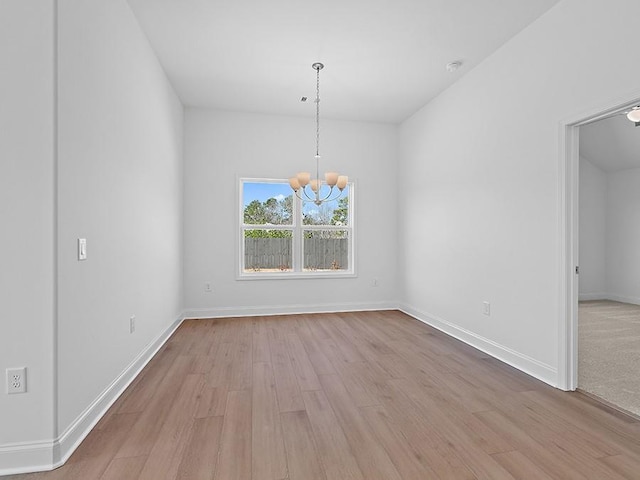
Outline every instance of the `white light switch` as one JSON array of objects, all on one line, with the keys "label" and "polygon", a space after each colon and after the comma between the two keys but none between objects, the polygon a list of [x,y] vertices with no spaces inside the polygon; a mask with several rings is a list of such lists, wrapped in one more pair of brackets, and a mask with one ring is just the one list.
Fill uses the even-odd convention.
[{"label": "white light switch", "polygon": [[78,260],[86,260],[87,258],[87,240],[84,238],[79,238],[78,241]]}]

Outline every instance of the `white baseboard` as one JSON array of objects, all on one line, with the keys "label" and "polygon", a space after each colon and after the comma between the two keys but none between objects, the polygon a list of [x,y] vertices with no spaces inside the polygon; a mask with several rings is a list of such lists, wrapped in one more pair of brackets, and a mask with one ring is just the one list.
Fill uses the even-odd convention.
[{"label": "white baseboard", "polygon": [[640,297],[635,297],[620,295],[612,293],[580,293],[579,296],[579,301],[600,300],[608,300],[637,305],[640,305]]},{"label": "white baseboard", "polygon": [[607,300],[617,301],[619,302],[637,305],[640,305],[640,298],[613,294],[608,294],[606,297]]},{"label": "white baseboard", "polygon": [[225,307],[201,309],[190,309],[185,312],[185,319],[214,318],[257,316],[288,315],[295,314],[326,313],[330,313],[379,310],[392,310],[398,308],[398,303],[394,301],[383,301],[379,302],[357,303],[346,303],[338,304],[334,303],[320,304],[300,304],[268,306]]},{"label": "white baseboard", "polygon": [[41,441],[39,442],[24,442],[0,445],[0,477],[6,475],[52,470],[55,466],[53,460],[54,441]]},{"label": "white baseboard", "polygon": [[600,300],[604,300],[608,299],[608,295],[605,293],[580,293],[579,296],[579,301]]},{"label": "white baseboard", "polygon": [[552,386],[557,387],[557,369],[553,367],[521,353],[476,334],[435,316],[420,311],[408,305],[401,305],[400,310],[422,322],[429,325],[506,363]]},{"label": "white baseboard", "polygon": [[56,440],[27,443],[20,443],[0,445],[0,476],[14,474],[52,470],[64,464],[74,451],[113,404],[183,321],[181,316],[153,340],[125,369],[76,419]]}]

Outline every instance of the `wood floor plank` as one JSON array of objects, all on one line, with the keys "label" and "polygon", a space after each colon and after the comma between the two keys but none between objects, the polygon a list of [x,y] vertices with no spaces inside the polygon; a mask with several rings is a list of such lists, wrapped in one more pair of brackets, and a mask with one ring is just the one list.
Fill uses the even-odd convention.
[{"label": "wood floor plank", "polygon": [[253,363],[252,431],[252,480],[279,480],[287,477],[287,463],[274,379],[271,364],[267,363]]},{"label": "wood floor plank", "polygon": [[268,329],[267,327],[268,319],[262,317],[258,317],[253,320],[252,343],[253,341],[253,362],[258,363],[270,363],[271,359],[268,340]]},{"label": "wood floor plank", "polygon": [[484,411],[473,414],[497,433],[513,442],[518,451],[522,452],[547,474],[555,478],[570,480],[583,480],[589,478],[577,471],[567,462],[563,460],[563,455],[544,447],[528,435],[526,431],[515,425],[501,413],[494,411]]},{"label": "wood floor plank", "polygon": [[115,458],[109,465],[105,473],[100,478],[100,480],[136,480],[139,478],[139,474],[143,467],[147,459],[146,455],[139,457]]},{"label": "wood floor plank", "polygon": [[178,356],[165,376],[154,396],[150,400],[148,405],[144,408],[116,455],[118,457],[135,457],[149,454],[155,443],[165,420],[180,389],[181,385],[188,373],[190,366],[190,362],[187,356]]},{"label": "wood floor plank", "polygon": [[407,363],[400,355],[393,353],[394,354],[381,355],[374,359],[375,364],[385,372],[390,378],[405,378],[407,375]]},{"label": "wood floor plank", "polygon": [[215,355],[212,368],[208,374],[206,379],[208,385],[215,388],[219,387],[230,388],[232,381],[232,365],[235,353],[234,354],[235,344],[233,341],[224,341],[220,343]]},{"label": "wood floor plank", "polygon": [[340,423],[360,468],[366,479],[395,480],[401,480],[400,475],[382,446],[376,439],[357,407],[353,402],[339,376],[335,375],[327,375],[320,378],[323,389]]},{"label": "wood floor plank", "polygon": [[308,322],[304,316],[299,323],[296,331],[304,347],[313,366],[314,370],[317,375],[326,374],[331,374],[335,373],[335,369],[329,359],[322,350],[320,346],[319,341],[312,333],[308,325]]},{"label": "wood floor plank", "polygon": [[169,349],[164,349],[163,355],[156,355],[149,363],[142,373],[142,375],[138,381],[127,389],[126,396],[120,398],[112,410],[122,413],[141,412],[151,401],[158,387],[164,380],[173,363],[178,355],[178,351]]},{"label": "wood floor plank", "polygon": [[365,312],[353,312],[349,320],[349,324],[354,330],[359,331],[371,346],[373,350],[377,352],[378,355],[383,355],[396,353],[386,344],[389,340],[388,336],[370,321],[369,322],[370,316]]},{"label": "wood floor plank", "polygon": [[322,389],[317,391],[306,391],[302,393],[306,410],[313,432],[319,456],[328,479],[355,480],[365,480],[355,457],[342,429]]},{"label": "wood floor plank", "polygon": [[514,408],[502,409],[501,413],[514,425],[527,432],[527,435],[545,447],[553,453],[561,452],[566,457],[565,463],[571,465],[574,470],[581,473],[588,478],[593,474],[599,478],[616,479],[622,478],[615,471],[595,460],[603,456],[607,450],[607,446],[596,437],[587,439],[573,430],[571,424],[559,418],[555,422],[535,412],[535,408],[531,406],[523,410]]},{"label": "wood floor plank", "polygon": [[128,435],[140,413],[126,413],[113,415],[102,429],[97,431],[80,446],[64,466],[56,471],[63,480],[79,480],[89,478],[100,478],[108,467],[122,442]]},{"label": "wood floor plank", "polygon": [[331,324],[334,316],[324,314],[305,315],[304,321],[306,325],[312,333],[317,340],[324,340],[332,338],[331,331]]},{"label": "wood floor plank", "polygon": [[[604,435],[619,447],[629,451],[633,455],[640,455],[640,422],[630,417],[622,415],[610,408],[576,392],[558,392],[549,390],[545,392],[539,391],[524,392],[521,396],[526,396],[537,403],[580,426],[586,432],[590,432],[594,438]],[[585,422],[586,417],[589,421]]]},{"label": "wood floor plank", "polygon": [[349,340],[352,343],[356,346],[360,354],[371,361],[382,355],[391,354],[395,351],[387,345],[386,341],[382,340],[370,332],[368,328],[364,328],[359,324],[362,314],[361,312],[350,312],[339,314],[339,318],[343,321],[338,327]]},{"label": "wood floor plank", "polygon": [[211,480],[214,476],[217,461],[223,422],[223,417],[218,416],[216,417],[207,417],[194,420],[178,470],[175,478],[178,480]]},{"label": "wood floor plank", "polygon": [[[494,480],[502,479],[507,480],[513,480],[513,476],[490,456],[483,447],[485,443],[491,440],[487,438],[474,438],[464,424],[458,424],[448,419],[445,411],[439,406],[437,401],[430,401],[430,398],[418,384],[404,379],[390,381],[419,406],[427,417],[433,431],[449,445],[453,447],[458,455],[469,467],[476,476],[490,478]],[[490,439],[499,438],[494,432]],[[515,448],[507,446],[508,450]]]},{"label": "wood floor plank", "polygon": [[332,350],[332,357],[340,359],[345,362],[361,362],[366,360],[366,359],[359,350],[354,342],[341,331],[337,329],[331,330],[331,339],[325,339],[322,343],[327,345]]},{"label": "wood floor plank", "polygon": [[251,479],[252,460],[251,439],[252,409],[252,392],[244,389],[239,391],[229,391],[221,438],[221,444],[214,479],[219,480],[244,480]]},{"label": "wood floor plank", "polygon": [[212,416],[224,416],[226,407],[228,388],[227,386],[213,387],[205,385],[203,389],[194,414],[194,418],[202,418]]},{"label": "wood floor plank", "polygon": [[295,411],[297,412],[281,413],[281,418],[288,464],[289,480],[328,480],[318,457],[318,451],[313,436],[312,429],[305,411]]},{"label": "wood floor plank", "polygon": [[[369,365],[366,361],[354,362],[348,362],[339,355],[331,355],[327,353],[336,373],[341,377],[356,405],[360,407],[377,405],[381,402],[371,391],[370,385],[367,385],[366,379],[362,378],[359,374],[359,367],[365,367]],[[330,339],[325,342],[325,348],[332,349],[337,349]]]},{"label": "wood floor plank", "polygon": [[436,474],[438,478],[457,480],[477,480],[475,476],[459,457],[453,448],[444,440],[438,436],[436,431],[416,404],[399,390],[391,385],[387,384],[385,393],[382,398],[384,408],[388,413],[389,422],[408,442],[412,449],[413,453],[420,462],[432,469]]},{"label": "wood floor plank", "polygon": [[492,455],[493,458],[516,478],[521,479],[535,478],[537,480],[555,480],[551,477],[519,451],[515,450],[514,451],[499,453]]},{"label": "wood floor plank", "polygon": [[286,412],[303,410],[304,406],[299,385],[290,359],[286,344],[285,332],[276,325],[272,325],[269,329],[269,343],[272,367],[275,375],[276,388],[280,412]]},{"label": "wood floor plank", "polygon": [[376,436],[379,442],[385,449],[400,475],[403,480],[422,480],[426,478],[431,478],[436,479],[440,477],[427,465],[425,465],[419,460],[420,455],[416,454],[406,438],[402,435],[401,431],[393,427],[388,414],[382,405],[361,408],[362,414]]},{"label": "wood floor plank", "polygon": [[317,390],[321,388],[320,383],[302,342],[296,333],[290,333],[285,336],[289,355],[293,369],[295,374],[301,391],[308,390]]},{"label": "wood floor plank", "polygon": [[623,450],[613,443],[608,441],[606,435],[597,436],[588,434],[586,430],[579,428],[572,422],[566,418],[556,414],[547,408],[532,400],[527,396],[521,394],[519,399],[525,410],[512,408],[510,411],[513,416],[518,415],[523,422],[527,421],[532,425],[529,429],[533,436],[539,435],[543,438],[547,436],[553,438],[554,443],[558,444],[568,452],[571,452],[574,448],[578,448],[590,456],[596,458],[621,454]]},{"label": "wood floor plank", "polygon": [[174,479],[181,463],[183,453],[193,426],[193,414],[196,408],[198,400],[205,383],[203,375],[191,374],[186,377],[166,419],[163,424],[156,441],[139,476],[140,480],[147,480]]},{"label": "wood floor plank", "polygon": [[632,457],[628,455],[623,454],[619,455],[611,456],[598,459],[618,474],[625,478],[634,478],[634,476],[640,476],[640,456]]},{"label": "wood floor plank", "polygon": [[237,390],[250,389],[252,384],[253,360],[253,356],[252,327],[251,320],[245,318],[237,320],[239,324],[237,328],[238,331],[234,342],[231,367],[229,371],[230,375],[229,390]]}]

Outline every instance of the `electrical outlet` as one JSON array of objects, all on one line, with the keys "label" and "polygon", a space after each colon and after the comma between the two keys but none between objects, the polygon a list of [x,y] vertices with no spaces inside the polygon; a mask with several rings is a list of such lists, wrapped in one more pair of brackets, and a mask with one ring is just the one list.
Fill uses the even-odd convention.
[{"label": "electrical outlet", "polygon": [[205,282],[204,287],[204,291],[208,293],[211,293],[212,291],[212,286],[211,282]]},{"label": "electrical outlet", "polygon": [[483,304],[483,314],[487,316],[490,316],[490,304],[488,301],[484,301]]},{"label": "electrical outlet", "polygon": [[136,319],[135,315],[132,315],[130,318],[130,333],[134,333],[136,328]]},{"label": "electrical outlet", "polygon": [[21,368],[6,369],[7,385],[7,393],[9,394],[26,393],[26,366]]}]

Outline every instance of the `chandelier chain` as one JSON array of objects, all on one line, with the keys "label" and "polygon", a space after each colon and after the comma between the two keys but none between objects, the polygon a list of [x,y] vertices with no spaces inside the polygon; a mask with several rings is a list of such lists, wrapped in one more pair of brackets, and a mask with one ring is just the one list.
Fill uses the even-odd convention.
[{"label": "chandelier chain", "polygon": [[320,98],[319,94],[320,88],[319,74],[321,68],[317,68],[316,71],[317,75],[316,94],[316,156],[319,156],[319,145],[320,131],[319,120]]}]

